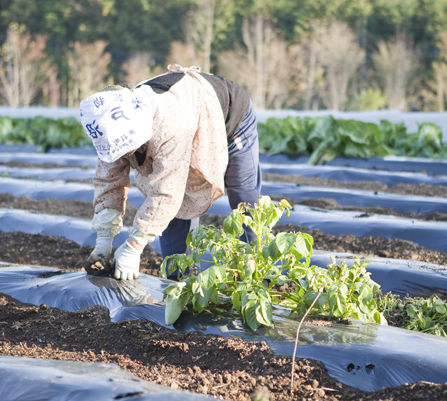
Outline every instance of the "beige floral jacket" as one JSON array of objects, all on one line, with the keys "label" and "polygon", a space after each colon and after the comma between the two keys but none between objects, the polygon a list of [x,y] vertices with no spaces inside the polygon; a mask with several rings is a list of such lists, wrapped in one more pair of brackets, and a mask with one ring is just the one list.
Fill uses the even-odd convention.
[{"label": "beige floral jacket", "polygon": [[174,217],[182,219],[190,219],[201,216],[209,209],[213,201],[224,195],[224,176],[228,162],[228,148],[223,113],[215,91],[205,79],[191,70],[186,70],[186,76],[163,94],[157,94],[157,102],[152,137],[140,150],[147,146],[146,158],[140,167],[135,156],[123,157],[112,163],[106,163],[98,159],[93,181],[95,186],[94,204],[96,213],[108,208],[115,209],[124,213],[127,195],[130,185],[129,174],[130,168],[135,169],[135,183],[147,199],[139,209],[134,220],[133,227],[145,234],[160,235]]}]

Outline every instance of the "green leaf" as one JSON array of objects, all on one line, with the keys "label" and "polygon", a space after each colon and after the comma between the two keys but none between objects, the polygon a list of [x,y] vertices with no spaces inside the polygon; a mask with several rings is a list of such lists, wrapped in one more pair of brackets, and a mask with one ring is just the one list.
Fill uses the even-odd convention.
[{"label": "green leaf", "polygon": [[440,315],[445,315],[447,313],[447,309],[444,304],[440,304],[436,303],[435,308],[436,312],[442,314]]},{"label": "green leaf", "polygon": [[280,252],[276,243],[276,238],[269,243],[268,248],[269,256],[274,260],[280,257],[281,256],[281,252]]},{"label": "green leaf", "polygon": [[259,303],[254,300],[250,300],[245,306],[242,310],[244,318],[246,322],[253,331],[255,331],[260,327],[262,323],[257,320],[257,310],[260,306],[259,307]]},{"label": "green leaf", "polygon": [[182,312],[184,307],[187,303],[191,297],[191,293],[189,291],[187,287],[183,287],[182,291],[180,296],[175,296],[169,295],[165,297],[165,305],[166,303],[165,312],[165,321],[167,325],[172,325],[177,321],[180,316]]},{"label": "green leaf", "polygon": [[290,281],[290,280],[287,276],[281,275],[277,277],[277,284],[280,285],[284,284],[285,283]]},{"label": "green leaf", "polygon": [[336,293],[333,296],[329,295],[329,304],[331,313],[334,317],[338,317],[339,318],[344,317],[344,316],[346,312],[346,299],[343,297]]},{"label": "green leaf", "polygon": [[268,248],[267,246],[262,248],[262,255],[264,259],[268,259],[270,257],[270,253],[269,246]]},{"label": "green leaf", "polygon": [[244,271],[245,275],[247,278],[252,276],[252,275],[256,270],[256,264],[254,260],[250,259],[249,259],[244,266]]},{"label": "green leaf", "polygon": [[317,295],[318,295],[318,292],[316,291],[310,291],[308,292],[307,292],[304,298],[304,303],[306,308],[309,308],[312,303]]},{"label": "green leaf", "polygon": [[219,303],[218,292],[216,288],[213,288],[210,296],[210,301],[214,303],[214,304],[218,304]]},{"label": "green leaf", "polygon": [[225,280],[226,274],[226,266],[224,265],[216,265],[215,267],[214,265],[216,272],[216,276],[218,280],[223,281]]},{"label": "green leaf", "polygon": [[242,307],[241,300],[241,293],[239,292],[233,292],[232,297],[232,303],[235,310],[239,312],[241,311],[241,305]]},{"label": "green leaf", "polygon": [[229,216],[223,221],[223,227],[225,232],[231,235],[236,238],[242,235],[244,231],[243,230],[243,220],[241,215],[237,210],[233,210]]},{"label": "green leaf", "polygon": [[284,255],[288,253],[292,248],[295,244],[296,239],[297,235],[293,233],[281,233],[277,235],[276,240],[276,244],[279,251],[282,255]]},{"label": "green leaf", "polygon": [[216,279],[216,266],[213,266],[201,272],[200,275],[204,289],[210,289],[213,285]]},{"label": "green leaf", "polygon": [[262,317],[264,321],[264,325],[268,326],[272,326],[273,325],[272,320],[272,304],[271,302],[266,300],[262,300],[260,303],[260,309]]},{"label": "green leaf", "polygon": [[304,257],[308,257],[311,253],[309,250],[309,243],[308,239],[304,234],[300,233],[296,236],[296,239],[294,245],[295,256],[296,256],[298,260]]}]

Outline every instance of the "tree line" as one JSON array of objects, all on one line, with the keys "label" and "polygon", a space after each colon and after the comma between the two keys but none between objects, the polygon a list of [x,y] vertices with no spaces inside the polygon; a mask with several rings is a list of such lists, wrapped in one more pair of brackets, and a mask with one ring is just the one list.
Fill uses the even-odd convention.
[{"label": "tree line", "polygon": [[110,83],[125,83],[132,86],[145,79],[164,73],[168,63],[201,67],[202,71],[224,76],[241,84],[250,94],[256,109],[277,108],[352,110],[372,110],[386,108],[405,110],[443,111],[447,105],[447,1],[440,0],[125,0],[0,0],[0,103],[15,107],[36,104],[77,107],[82,99]]}]

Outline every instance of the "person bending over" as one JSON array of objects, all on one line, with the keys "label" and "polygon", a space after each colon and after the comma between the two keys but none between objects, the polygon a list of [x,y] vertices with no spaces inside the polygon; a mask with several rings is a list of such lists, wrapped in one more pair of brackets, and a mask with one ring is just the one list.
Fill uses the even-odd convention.
[{"label": "person bending over", "polygon": [[[186,239],[189,232],[199,224],[199,219],[226,190],[231,208],[235,209],[240,202],[255,203],[260,196],[261,182],[258,137],[255,112],[249,96],[238,84],[218,76],[203,73],[196,67],[184,68],[171,63],[167,73],[141,83],[132,90],[114,84],[80,102],[81,121],[99,155],[93,180],[95,189],[94,200],[95,213],[91,229],[97,233],[96,246],[84,265],[88,272],[92,272],[99,263],[106,266],[111,257],[113,239],[121,230],[127,195],[130,187],[129,171],[135,169],[135,184],[147,198],[137,212],[127,240],[116,251],[114,257],[114,278],[124,280],[130,280],[139,276],[140,256],[146,244],[159,236],[163,257],[186,252]],[[257,238],[247,227],[241,239],[249,243]],[[177,271],[168,278],[176,279]]]}]

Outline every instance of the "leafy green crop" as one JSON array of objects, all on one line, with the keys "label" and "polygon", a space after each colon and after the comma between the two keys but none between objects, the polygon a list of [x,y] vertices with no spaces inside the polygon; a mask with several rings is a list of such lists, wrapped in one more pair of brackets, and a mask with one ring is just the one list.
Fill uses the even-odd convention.
[{"label": "leafy green crop", "polygon": [[47,152],[50,148],[73,147],[91,146],[91,141],[85,132],[82,125],[76,119],[72,118],[54,119],[39,116],[34,118],[24,119],[4,117],[0,117],[0,144],[17,145],[37,145],[41,151]]},{"label": "leafy green crop", "polygon": [[383,311],[384,315],[396,321],[396,325],[411,330],[440,336],[447,337],[447,303],[435,295],[433,295],[427,299],[421,298],[414,298],[408,297],[400,298],[399,296],[389,293],[378,299],[378,308]]},{"label": "leafy green crop", "polygon": [[321,164],[332,159],[337,156],[358,157],[365,158],[395,155],[413,157],[428,157],[432,158],[447,157],[447,145],[442,143],[442,133],[439,127],[430,123],[420,124],[416,133],[408,134],[404,124],[394,124],[384,119],[379,125],[352,120],[338,120],[329,116],[324,118],[296,117],[289,117],[282,120],[271,118],[264,123],[258,123],[259,139],[261,152],[272,154],[280,153],[310,155],[309,164]]},{"label": "leafy green crop", "polygon": [[[304,312],[315,298],[320,290],[324,291],[310,313],[330,315],[339,318],[353,317],[368,322],[387,323],[383,316],[379,313],[373,295],[379,290],[379,286],[370,279],[365,267],[367,263],[357,260],[351,265],[330,263],[327,269],[309,265],[312,252],[313,238],[305,233],[280,233],[274,236],[271,230],[284,213],[288,214],[291,207],[287,201],[283,200],[274,205],[268,196],[262,196],[252,209],[245,204],[240,204],[224,221],[222,229],[200,226],[188,234],[187,245],[192,251],[191,255],[180,254],[165,258],[160,270],[162,275],[166,278],[166,266],[171,274],[178,268],[184,273],[188,267],[194,272],[178,283],[168,286],[165,291],[166,310],[165,317],[167,324],[173,324],[179,317],[185,305],[190,302],[197,313],[203,311],[209,303],[220,303],[219,294],[226,296],[248,325],[255,331],[261,325],[272,326],[272,305],[277,304]],[[243,225],[250,227],[257,236],[257,240],[248,245],[238,239],[243,232]],[[276,285],[287,283],[296,283],[296,293],[284,293],[276,290]],[[199,273],[203,262],[209,263],[211,267]],[[212,260],[202,259],[208,249]]]}]

